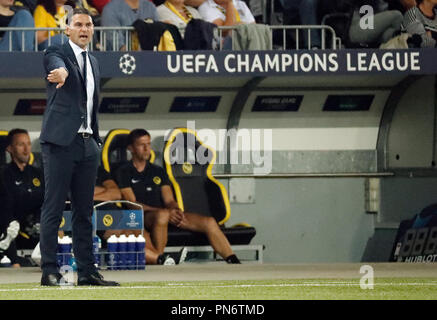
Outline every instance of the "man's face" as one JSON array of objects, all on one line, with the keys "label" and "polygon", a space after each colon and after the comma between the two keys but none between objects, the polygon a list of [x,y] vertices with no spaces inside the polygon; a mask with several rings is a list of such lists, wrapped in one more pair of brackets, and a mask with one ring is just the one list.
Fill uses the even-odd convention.
[{"label": "man's face", "polygon": [[151,152],[151,140],[150,136],[145,135],[138,138],[137,138],[133,144],[129,146],[129,150],[130,150],[134,159],[143,161],[148,160],[149,160]]},{"label": "man's face", "polygon": [[92,19],[89,15],[85,14],[75,14],[72,18],[71,22],[66,28],[66,33],[69,37],[71,41],[80,47],[80,48],[85,49],[92,39],[94,32],[94,27]]},{"label": "man's face", "polygon": [[12,160],[16,162],[17,163],[26,164],[29,162],[31,151],[31,143],[29,135],[24,133],[22,133],[14,135],[13,140],[11,144],[7,149],[10,154],[11,154]]}]

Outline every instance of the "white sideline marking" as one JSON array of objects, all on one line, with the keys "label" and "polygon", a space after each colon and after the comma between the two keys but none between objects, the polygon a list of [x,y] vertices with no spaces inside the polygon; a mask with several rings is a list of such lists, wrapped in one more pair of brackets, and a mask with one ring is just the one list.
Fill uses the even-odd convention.
[{"label": "white sideline marking", "polygon": [[[64,290],[68,291],[73,290],[107,290],[111,289],[115,290],[124,289],[164,289],[187,288],[198,288],[202,287],[209,288],[239,288],[262,287],[327,287],[346,286],[344,287],[360,286],[360,282],[337,282],[315,283],[299,283],[277,284],[243,284],[239,285],[235,284],[225,285],[191,285],[193,284],[185,285],[180,283],[176,284],[168,284],[164,286],[131,286],[109,287],[87,286],[59,287],[43,287],[27,288],[5,289],[0,289],[0,292],[16,292],[37,291]],[[418,283],[375,283],[374,286],[437,286],[437,280],[436,282]]]}]

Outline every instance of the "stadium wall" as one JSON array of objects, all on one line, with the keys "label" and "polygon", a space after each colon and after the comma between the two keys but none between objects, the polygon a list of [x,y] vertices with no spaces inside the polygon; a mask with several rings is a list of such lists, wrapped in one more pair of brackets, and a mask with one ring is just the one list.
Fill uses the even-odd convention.
[{"label": "stadium wall", "polygon": [[[145,127],[151,132],[159,164],[166,131],[174,127],[192,125],[198,130],[210,130],[218,139],[230,130],[258,130],[271,131],[271,170],[268,174],[254,175],[255,163],[217,164],[214,170],[230,193],[232,215],[228,225],[244,221],[256,227],[257,234],[251,243],[265,244],[264,262],[357,262],[365,259],[368,241],[379,231],[388,227],[393,231],[402,219],[408,218],[435,200],[435,148],[436,144],[435,65],[432,50],[412,50],[405,59],[390,70],[376,70],[375,61],[389,63],[389,51],[393,58],[398,51],[344,50],[337,53],[326,51],[327,70],[313,68],[307,70],[310,57],[323,61],[324,57],[303,51],[289,56],[261,53],[203,53],[196,75],[196,54],[131,53],[136,62],[135,73],[129,75],[117,66],[122,53],[97,53],[104,72],[102,98],[113,102],[107,105],[108,112],[100,114],[101,137],[111,129]],[[30,130],[35,153],[39,152],[38,137],[42,119],[41,108],[46,95],[40,54],[17,54],[26,61],[21,65],[9,54],[0,53],[1,68],[0,77],[0,129],[9,130],[15,127],[23,127]],[[366,208],[366,183],[375,178],[380,184],[376,213],[369,213]],[[191,110],[188,102],[182,112],[174,102],[183,97],[192,103],[210,107],[209,98],[215,107],[207,112]],[[357,95],[371,98],[367,106],[328,99]],[[133,98],[147,98],[144,110],[138,110]],[[217,152],[229,151],[227,144],[216,143]],[[269,70],[262,70],[257,66],[275,63],[280,63]],[[25,101],[19,115],[16,108],[20,99]],[[240,160],[248,151],[243,148],[237,152]],[[175,68],[180,58],[180,69]],[[297,68],[292,61],[299,61]]]}]

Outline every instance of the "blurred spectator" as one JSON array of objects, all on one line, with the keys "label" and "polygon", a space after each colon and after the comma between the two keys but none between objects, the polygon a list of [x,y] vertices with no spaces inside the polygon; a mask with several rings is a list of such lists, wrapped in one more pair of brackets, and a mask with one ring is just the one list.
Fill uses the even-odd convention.
[{"label": "blurred spectator", "polygon": [[78,7],[86,9],[90,14],[92,16],[94,25],[99,25],[101,24],[96,24],[97,18],[98,17],[100,16],[100,12],[86,0],[72,0],[75,2],[75,6],[76,8]]},{"label": "blurred spectator", "polygon": [[103,9],[105,6],[110,0],[93,0],[92,2],[93,6],[97,9],[100,14],[103,12]]},{"label": "blurred spectator", "polygon": [[199,6],[198,10],[203,19],[207,21],[215,24],[218,26],[231,26],[248,23],[255,23],[255,19],[245,2],[241,0],[205,0],[205,2]]},{"label": "blurred spectator", "polygon": [[[65,28],[67,23],[67,14],[64,8],[64,5],[68,5],[74,8],[75,4],[70,0],[38,0],[38,4],[34,12],[35,26],[37,28]],[[44,50],[51,44],[59,44],[64,43],[69,40],[64,34],[56,31],[50,31],[50,40],[49,37],[49,31],[40,30],[36,32],[36,34],[38,45],[38,50]]]},{"label": "blurred spectator", "polygon": [[[13,7],[13,0],[0,0],[0,27],[34,27],[34,20],[30,12],[24,9],[20,9],[17,7]],[[25,51],[34,50],[34,41],[35,33],[31,31],[26,32],[20,31],[0,31],[0,51],[5,51],[9,50],[9,40],[11,37],[11,50],[16,51],[21,51],[24,49]],[[24,48],[21,40],[24,32]]]},{"label": "blurred spectator", "polygon": [[[18,236],[15,240],[16,245],[16,249],[34,249],[39,241],[39,227],[41,208],[44,198],[44,182],[42,170],[29,164],[31,153],[31,143],[29,135],[27,131],[23,129],[14,129],[9,132],[7,141],[8,145],[6,149],[11,156],[11,162],[1,171],[1,178],[7,191],[8,196],[11,202],[12,218],[20,223],[20,231]],[[16,264],[21,264],[26,263],[26,260],[15,257]]]},{"label": "blurred spectator", "polygon": [[385,0],[388,4],[388,10],[397,10],[404,14],[407,11],[413,7],[415,7],[417,4],[416,0]]},{"label": "blurred spectator", "polygon": [[[366,45],[372,47],[377,47],[381,44],[386,42],[394,37],[400,32],[402,20],[403,18],[401,13],[396,10],[386,10],[387,4],[380,0],[352,0],[351,3],[353,10],[349,32],[349,39],[352,44]],[[370,13],[366,11],[360,14],[360,9],[363,6],[371,6],[373,10],[373,26],[362,28],[360,19],[361,20],[365,14],[367,17]]]},{"label": "blurred spectator", "polygon": [[157,7],[157,10],[161,21],[167,23],[177,26],[182,37],[184,37],[185,30],[187,26],[191,19],[201,19],[199,12],[195,8],[184,5],[184,0],[167,0],[161,5]]},{"label": "blurred spectator", "polygon": [[[204,3],[199,6],[198,10],[203,19],[218,26],[234,26],[251,23],[256,23],[255,19],[245,2],[241,0],[205,0]],[[232,30],[225,30],[220,34],[222,37],[222,47],[227,50],[232,49]]]},{"label": "blurred spectator", "polygon": [[[280,0],[282,6],[284,10],[284,25],[291,25],[296,24],[292,22],[298,18],[299,24],[306,25],[320,25],[320,22],[318,18],[318,0]],[[308,38],[308,33],[305,29],[302,33],[303,33],[303,41],[305,49],[310,48],[321,48],[321,39],[319,30],[311,30],[310,34],[311,42]]]},{"label": "blurred spectator", "polygon": [[264,17],[263,18],[264,13],[264,9],[262,0],[247,0],[246,3],[247,3],[250,10],[254,16],[257,23],[263,23]]},{"label": "blurred spectator", "polygon": [[[113,0],[104,7],[102,14],[102,26],[107,27],[113,27],[132,26],[136,20],[152,19],[154,21],[159,21],[159,16],[154,4],[147,0]],[[113,37],[113,31],[107,31],[106,35],[108,43],[106,48],[112,48],[114,45],[115,49],[124,51],[127,47],[126,45],[125,32],[121,31],[117,32],[115,40]]]},{"label": "blurred spectator", "polygon": [[186,5],[197,8],[204,2],[207,0],[185,0],[185,5]]},{"label": "blurred spectator", "polygon": [[[205,0],[184,0],[184,4],[188,6],[195,7],[193,8],[198,8]],[[164,3],[167,0],[149,0],[153,3],[157,6],[158,6]]]},{"label": "blurred spectator", "polygon": [[37,0],[15,0],[14,2],[14,6],[15,6],[26,9],[27,9],[32,15],[34,11],[37,4]]},{"label": "blurred spectator", "polygon": [[437,10],[435,7],[437,4],[437,0],[417,0],[418,5],[410,9],[405,13],[402,24],[402,31],[406,32],[413,36],[416,35],[420,36],[421,40],[419,47],[436,47],[437,42]]},{"label": "blurred spectator", "polygon": [[[112,0],[92,0],[92,5],[97,9],[99,13],[102,13],[103,11],[103,9],[107,3],[108,3]],[[151,2],[156,5],[158,3],[153,0],[148,0]],[[163,0],[162,1],[163,3]]]}]

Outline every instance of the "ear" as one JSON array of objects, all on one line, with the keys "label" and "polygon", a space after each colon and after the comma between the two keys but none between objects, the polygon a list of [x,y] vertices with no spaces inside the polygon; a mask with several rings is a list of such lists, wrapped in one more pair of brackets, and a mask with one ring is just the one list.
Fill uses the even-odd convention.
[{"label": "ear", "polygon": [[6,151],[10,153],[12,153],[11,148],[12,148],[11,145],[9,145],[6,147]]}]

